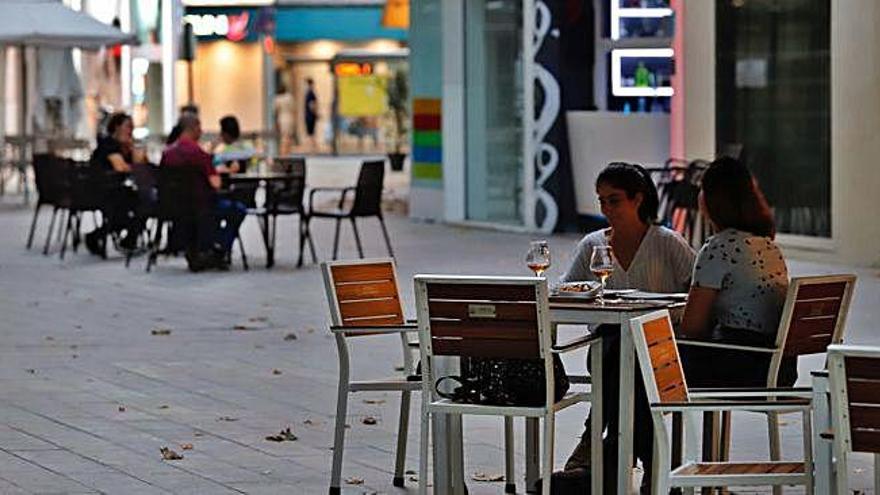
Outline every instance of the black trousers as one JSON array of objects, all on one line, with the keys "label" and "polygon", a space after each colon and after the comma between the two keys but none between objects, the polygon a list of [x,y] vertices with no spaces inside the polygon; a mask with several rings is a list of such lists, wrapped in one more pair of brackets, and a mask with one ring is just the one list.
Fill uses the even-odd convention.
[{"label": "black trousers", "polygon": [[[766,387],[771,354],[764,353],[717,349],[689,346],[679,346],[679,352],[687,383],[689,388],[717,387]],[[603,428],[607,433],[603,445],[603,466],[606,483],[606,493],[615,493],[618,442],[617,438],[619,409],[620,329],[618,325],[602,325],[595,330],[602,333],[603,411]],[[653,423],[640,367],[636,363],[634,373],[634,419],[633,446],[634,458],[642,461],[645,475],[643,485],[650,481],[653,456]],[[755,346],[768,346],[774,344],[765,337],[752,332],[736,329],[719,329],[722,343]],[[783,360],[779,373],[778,387],[793,386],[797,378],[797,358],[788,358]]]}]

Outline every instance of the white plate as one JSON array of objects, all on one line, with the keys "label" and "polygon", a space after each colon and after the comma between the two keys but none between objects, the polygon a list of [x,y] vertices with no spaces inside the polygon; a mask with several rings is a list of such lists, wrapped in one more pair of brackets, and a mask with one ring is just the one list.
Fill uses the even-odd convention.
[{"label": "white plate", "polygon": [[669,300],[684,301],[687,297],[687,293],[662,293],[642,291],[638,290],[618,295],[619,297],[627,299],[654,300]]},{"label": "white plate", "polygon": [[561,296],[572,297],[595,298],[598,293],[600,285],[598,282],[592,281],[579,281],[577,282],[571,282],[563,283],[556,287],[553,292]]}]

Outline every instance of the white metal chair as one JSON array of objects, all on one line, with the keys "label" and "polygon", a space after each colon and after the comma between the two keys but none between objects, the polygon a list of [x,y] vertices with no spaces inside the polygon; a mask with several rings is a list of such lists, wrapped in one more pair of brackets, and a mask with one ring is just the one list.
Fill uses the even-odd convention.
[{"label": "white metal chair", "polygon": [[[845,325],[856,279],[856,275],[829,275],[791,278],[779,325],[774,347],[756,347],[680,339],[677,344],[772,354],[766,386],[769,390],[778,387],[779,372],[783,359],[826,352],[829,345],[842,342]],[[779,413],[767,412],[771,460],[781,460],[781,447],[779,427]],[[721,430],[720,451],[714,454],[713,459],[728,460],[730,436],[730,414],[725,412]],[[810,397],[810,389],[801,387],[802,397]],[[779,489],[774,489],[775,493],[779,494]]]},{"label": "white metal chair", "polygon": [[[401,401],[393,485],[399,487],[404,486],[405,462],[411,392],[420,390],[421,383],[414,374],[412,354],[415,348],[408,339],[408,332],[415,332],[418,328],[413,324],[406,324],[400,298],[396,270],[392,258],[322,263],[321,267],[331,315],[331,329],[336,341],[339,360],[339,376],[330,495],[338,495],[341,489],[340,485],[347,411],[349,393],[371,391],[401,391]],[[403,370],[399,375],[379,380],[355,381],[350,380],[349,340],[356,337],[399,334],[403,352]]]},{"label": "white metal chair", "polygon": [[[690,492],[696,487],[783,485],[804,485],[808,494],[813,492],[810,400],[801,398],[802,392],[793,390],[727,389],[715,389],[709,392],[688,391],[668,310],[648,314],[631,320],[635,345],[651,409],[654,426],[655,446],[652,493],[666,495],[671,487],[684,487]],[[694,414],[709,411],[760,411],[769,413],[802,412],[804,427],[803,439],[805,456],[803,462],[701,462],[697,461],[696,436],[697,418]],[[670,433],[664,420],[664,413],[684,412],[685,459],[683,465],[671,470]]]},{"label": "white metal chair", "polygon": [[830,388],[830,403],[832,415],[834,455],[834,476],[835,494],[842,495],[850,493],[847,484],[847,458],[850,452],[870,453],[874,455],[874,492],[880,491],[880,347],[872,346],[853,346],[835,345],[828,348],[828,365]]},{"label": "white metal chair", "polygon": [[[411,393],[421,389],[421,382],[413,363],[413,355],[418,349],[418,342],[410,339],[419,327],[406,321],[401,301],[396,268],[391,257],[350,261],[334,261],[321,264],[331,317],[331,329],[336,341],[339,359],[339,376],[330,495],[339,494],[344,446],[348,398],[348,394],[356,392],[401,391],[401,401],[393,486],[404,487],[406,449]],[[352,381],[349,354],[349,342],[351,338],[377,335],[399,335],[403,352],[403,369],[399,375],[378,380]],[[513,471],[513,422],[505,422],[505,437],[507,441],[506,472],[510,475]],[[515,485],[508,481],[507,493],[515,493]]]},{"label": "white metal chair", "polygon": [[[427,494],[428,470],[428,441],[430,420],[433,415],[492,415],[505,417],[506,426],[513,417],[542,418],[544,427],[542,461],[542,493],[549,494],[553,462],[555,413],[574,404],[589,400],[590,394],[584,392],[568,393],[560,402],[554,402],[553,355],[584,347],[598,340],[598,336],[586,336],[562,346],[553,347],[549,317],[547,284],[545,279],[528,277],[477,277],[416,275],[415,282],[423,382],[422,431],[420,461],[419,494]],[[435,387],[435,357],[446,358],[464,357],[485,358],[540,359],[544,364],[546,383],[546,403],[536,407],[502,406],[462,403],[439,397]],[[512,478],[512,466],[508,466],[508,483]],[[452,461],[453,466],[460,465],[460,458]]]}]

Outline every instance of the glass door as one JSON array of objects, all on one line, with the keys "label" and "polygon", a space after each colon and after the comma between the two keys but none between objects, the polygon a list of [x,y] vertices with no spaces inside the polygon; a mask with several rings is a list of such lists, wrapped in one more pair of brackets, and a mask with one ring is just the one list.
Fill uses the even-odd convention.
[{"label": "glass door", "polygon": [[521,206],[523,191],[522,131],[523,110],[522,59],[522,0],[466,0],[465,5],[465,85],[466,215],[469,220],[511,224],[522,224]]}]

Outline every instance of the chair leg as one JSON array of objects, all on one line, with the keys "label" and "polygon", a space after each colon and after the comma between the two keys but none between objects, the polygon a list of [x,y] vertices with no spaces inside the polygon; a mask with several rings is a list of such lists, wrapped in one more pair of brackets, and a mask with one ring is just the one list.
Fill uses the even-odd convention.
[{"label": "chair leg", "polygon": [[428,473],[429,450],[429,442],[431,418],[427,408],[423,403],[422,408],[420,430],[420,443],[418,485],[418,495],[427,495],[427,487],[429,472]]},{"label": "chair leg", "polygon": [[387,230],[385,225],[384,220],[382,215],[378,215],[379,220],[381,229],[384,237],[389,256],[394,258],[394,255]]},{"label": "chair leg", "polygon": [[526,485],[527,489],[531,489],[535,484],[538,478],[539,455],[538,450],[539,437],[538,422],[538,418],[525,418],[525,471]]},{"label": "chair leg", "polygon": [[542,494],[551,494],[550,486],[553,469],[554,453],[555,421],[555,415],[552,410],[543,418],[544,422],[542,464]]},{"label": "chair leg", "polygon": [[310,219],[307,217],[305,227],[306,238],[310,250],[313,263],[316,264],[318,263],[318,258],[317,258],[315,246],[313,240],[310,229]]},{"label": "chair leg", "polygon": [[[70,210],[62,210],[60,219],[62,223],[62,225],[67,225],[67,220],[65,219],[65,215],[66,213],[66,218],[69,219],[71,212]],[[61,242],[62,238],[63,230],[59,229],[57,232],[57,237],[56,242]]]},{"label": "chair leg", "polygon": [[26,249],[31,249],[36,226],[38,217],[40,210],[43,205],[38,202],[35,207],[33,216],[30,228],[26,245]]},{"label": "chair leg", "polygon": [[336,218],[336,222],[334,241],[333,254],[332,260],[337,260],[341,223],[341,218]]},{"label": "chair leg", "polygon": [[358,250],[359,258],[363,259],[364,258],[362,246],[360,240],[359,233],[357,228],[356,221],[355,217],[350,217],[350,219],[352,226],[357,249]]},{"label": "chair leg", "polygon": [[513,494],[516,493],[515,472],[515,443],[513,417],[504,416],[504,435],[505,457],[505,488],[504,492]]},{"label": "chair leg", "polygon": [[238,233],[236,237],[241,256],[243,268],[247,272],[249,268],[247,257],[245,250],[244,244],[240,234]]},{"label": "chair leg", "polygon": [[337,334],[336,339],[339,358],[339,376],[337,398],[337,404],[334,435],[334,445],[329,495],[338,495],[341,491],[341,473],[344,447],[345,425],[347,414],[347,405],[349,389],[349,381],[350,367],[345,337]]},{"label": "chair leg", "polygon": [[162,231],[164,222],[157,220],[153,240],[150,247],[150,251],[148,256],[146,268],[146,272],[150,272],[152,267],[155,263],[157,258],[160,245],[161,241]]},{"label": "chair leg", "polygon": [[[779,419],[778,415],[772,412],[767,414],[769,441],[769,452],[771,461],[777,461],[781,460],[781,447],[780,442]],[[782,495],[784,489],[780,486],[773,486],[773,495]]]},{"label": "chair leg", "polygon": [[874,490],[875,494],[880,492],[880,454],[874,454]]},{"label": "chair leg", "polygon": [[[664,437],[655,433],[654,437],[651,488],[652,495],[667,495],[669,492],[669,478],[671,462],[671,455],[668,443]],[[655,428],[660,427],[655,420]]]},{"label": "chair leg", "polygon": [[49,249],[51,243],[51,239],[54,232],[54,228],[55,222],[59,209],[57,206],[53,210],[46,239],[44,244],[43,255],[48,255]]},{"label": "chair leg", "polygon": [[73,229],[73,224],[75,216],[74,212],[68,210],[64,229],[61,238],[61,247],[59,255],[60,259],[64,259],[66,251],[68,239],[70,236]]},{"label": "chair leg", "polygon": [[401,401],[397,440],[395,468],[393,482],[394,487],[404,487],[406,451],[409,421],[411,397],[411,391],[405,391],[401,393]]}]

